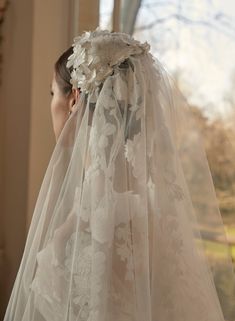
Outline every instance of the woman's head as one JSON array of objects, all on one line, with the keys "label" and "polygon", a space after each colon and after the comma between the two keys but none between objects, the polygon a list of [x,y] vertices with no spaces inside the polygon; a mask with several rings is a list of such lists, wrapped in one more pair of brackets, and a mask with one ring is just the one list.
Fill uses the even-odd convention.
[{"label": "woman's head", "polygon": [[71,75],[70,76],[71,71],[66,66],[68,58],[73,52],[72,46],[59,57],[54,66],[54,70],[51,88],[51,93],[52,97],[51,104],[51,111],[53,126],[54,131],[56,139],[57,140],[69,116],[72,111],[74,105],[77,101],[79,97],[79,91],[72,88],[70,81]]},{"label": "woman's head", "polygon": [[59,57],[54,66],[55,72],[55,78],[58,85],[62,93],[64,93],[64,95],[68,95],[70,94],[72,90],[72,86],[70,82],[71,76],[71,70],[69,70],[66,66],[67,61],[69,56],[72,55],[73,51],[73,49],[74,48],[70,47]]}]

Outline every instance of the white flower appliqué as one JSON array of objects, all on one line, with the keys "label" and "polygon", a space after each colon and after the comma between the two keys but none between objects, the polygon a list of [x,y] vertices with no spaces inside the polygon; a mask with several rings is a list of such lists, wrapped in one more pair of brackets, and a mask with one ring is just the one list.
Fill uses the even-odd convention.
[{"label": "white flower appliqu\u00e9", "polygon": [[149,51],[150,47],[148,43],[141,44],[140,42],[135,40],[129,35],[122,33],[112,33],[107,30],[101,30],[98,28],[93,32],[85,32],[82,36],[74,38],[73,50],[73,54],[68,58],[67,67],[72,68],[71,75],[71,83],[74,88],[80,88],[82,91],[87,92],[91,91],[99,86],[104,81],[107,76],[111,75],[118,66],[128,58],[138,55],[146,53]]},{"label": "white flower appliqu\u00e9", "polygon": [[145,174],[143,170],[143,166],[144,158],[142,157],[143,145],[144,142],[141,133],[138,133],[138,134],[134,136],[133,140],[128,139],[126,144],[125,147],[125,156],[128,162],[132,165],[133,169],[133,175],[140,180],[140,181],[144,179]]}]

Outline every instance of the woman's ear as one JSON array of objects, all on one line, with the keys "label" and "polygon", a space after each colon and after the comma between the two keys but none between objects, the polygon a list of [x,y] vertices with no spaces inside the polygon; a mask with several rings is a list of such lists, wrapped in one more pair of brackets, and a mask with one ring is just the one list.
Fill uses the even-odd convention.
[{"label": "woman's ear", "polygon": [[69,111],[72,112],[74,107],[77,103],[79,99],[80,94],[79,89],[75,89],[73,88],[71,93],[69,97]]}]

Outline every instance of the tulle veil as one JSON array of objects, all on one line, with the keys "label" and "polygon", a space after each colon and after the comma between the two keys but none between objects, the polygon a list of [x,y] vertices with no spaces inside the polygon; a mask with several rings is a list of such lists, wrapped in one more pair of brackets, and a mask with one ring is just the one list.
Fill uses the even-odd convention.
[{"label": "tulle veil", "polygon": [[[194,121],[189,106],[158,59],[153,57],[146,48],[140,52],[120,51],[117,43],[125,44],[127,49],[140,46],[137,42],[133,43],[130,37],[119,33],[103,35],[95,34],[86,34],[78,40],[81,44],[94,41],[101,42],[100,52],[92,54],[103,55],[104,60],[94,61],[102,70],[102,62],[119,55],[111,72],[104,71],[105,77],[99,80],[94,72],[82,93],[76,108],[67,121],[55,147],[44,178],[36,204],[23,256],[5,316],[4,321],[197,321],[235,321],[235,277],[224,226],[219,209],[201,135]],[[205,245],[218,239],[220,245],[209,250]]]}]

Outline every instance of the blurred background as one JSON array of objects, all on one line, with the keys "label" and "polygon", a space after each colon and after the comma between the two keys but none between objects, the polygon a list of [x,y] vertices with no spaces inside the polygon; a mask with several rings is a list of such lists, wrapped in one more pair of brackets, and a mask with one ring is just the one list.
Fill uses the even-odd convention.
[{"label": "blurred background", "polygon": [[[0,219],[0,319],[2,319],[23,252],[26,236],[41,183],[55,144],[50,112],[50,86],[53,70],[53,65],[59,55],[71,44],[74,37],[86,30],[92,30],[98,26],[110,30],[132,33],[138,40],[150,42],[152,52],[164,64],[166,69],[173,75],[178,86],[184,94],[189,103],[202,134],[221,212],[225,226],[231,254],[235,262],[235,76],[235,5],[234,0],[67,0],[0,0]],[[205,245],[208,251],[214,255],[221,245],[216,237]],[[227,287],[225,279],[225,292]]]}]

